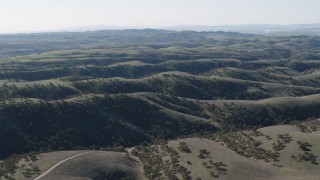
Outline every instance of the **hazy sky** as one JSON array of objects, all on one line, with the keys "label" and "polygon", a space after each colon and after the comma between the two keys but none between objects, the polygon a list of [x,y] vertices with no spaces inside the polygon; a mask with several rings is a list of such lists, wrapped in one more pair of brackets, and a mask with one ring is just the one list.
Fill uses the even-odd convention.
[{"label": "hazy sky", "polygon": [[217,25],[240,24],[277,24],[320,23],[320,0],[0,0],[0,32],[49,30],[77,26],[113,25],[126,26],[145,26],[158,25],[162,26],[183,25]]}]

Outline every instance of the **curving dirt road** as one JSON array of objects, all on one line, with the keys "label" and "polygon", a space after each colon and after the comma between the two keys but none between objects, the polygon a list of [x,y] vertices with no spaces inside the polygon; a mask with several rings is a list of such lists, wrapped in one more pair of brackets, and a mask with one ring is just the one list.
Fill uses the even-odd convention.
[{"label": "curving dirt road", "polygon": [[282,91],[282,93],[285,97],[287,95],[285,94],[289,89],[293,87],[292,85],[289,85],[286,89]]},{"label": "curving dirt road", "polygon": [[85,152],[78,154],[70,157],[59,162],[53,166],[45,172],[33,180],[39,180],[45,176],[60,165],[65,162],[69,160],[85,154],[89,153],[91,152]]}]

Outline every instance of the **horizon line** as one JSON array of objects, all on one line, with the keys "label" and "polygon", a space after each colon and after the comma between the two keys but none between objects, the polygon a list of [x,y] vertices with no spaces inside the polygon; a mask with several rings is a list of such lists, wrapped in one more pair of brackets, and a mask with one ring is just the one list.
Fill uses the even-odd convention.
[{"label": "horizon line", "polygon": [[[47,33],[78,32],[90,32],[94,31],[113,30],[131,30],[129,29],[135,30],[133,29],[141,30],[145,29],[166,30],[174,30],[178,31],[189,30],[191,29],[182,29],[183,27],[206,28],[232,27],[251,26],[257,26],[255,27],[264,26],[276,26],[280,27],[301,26],[310,26],[314,25],[319,27],[320,29],[320,22],[318,23],[305,23],[283,24],[262,23],[246,24],[238,24],[204,25],[190,25],[186,24],[176,25],[139,25],[135,26],[121,25],[90,25],[70,26],[58,28],[46,29],[42,30],[12,31],[8,31],[0,32],[0,35],[9,35],[30,34]],[[173,29],[175,28],[180,28],[178,29]]]}]

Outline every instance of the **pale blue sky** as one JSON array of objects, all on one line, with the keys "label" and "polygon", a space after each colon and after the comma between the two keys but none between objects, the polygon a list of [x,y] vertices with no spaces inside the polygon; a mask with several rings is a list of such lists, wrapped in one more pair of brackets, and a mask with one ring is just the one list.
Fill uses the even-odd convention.
[{"label": "pale blue sky", "polygon": [[125,26],[146,26],[157,25],[161,26],[184,25],[219,25],[242,24],[297,24],[320,23],[320,0],[0,0],[0,32],[49,30],[67,27],[80,26],[112,25]]}]

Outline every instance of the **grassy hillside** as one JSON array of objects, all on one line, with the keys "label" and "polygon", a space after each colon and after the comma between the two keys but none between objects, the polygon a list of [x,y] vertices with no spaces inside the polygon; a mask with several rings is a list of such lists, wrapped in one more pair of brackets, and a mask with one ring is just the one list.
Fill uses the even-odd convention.
[{"label": "grassy hillside", "polygon": [[[128,156],[125,152],[103,151],[59,151],[47,153],[35,154],[31,156],[25,156],[18,160],[17,166],[19,166],[19,170],[10,177],[20,180],[29,180],[37,178],[40,175],[46,172],[48,173],[41,179],[145,179],[142,169],[137,160]],[[49,169],[58,163],[62,163],[51,170]]]},{"label": "grassy hillside", "polygon": [[317,179],[319,175],[319,157],[320,153],[318,135],[320,128],[320,120],[310,120],[305,122],[292,125],[284,125],[272,126],[254,130],[239,131],[231,133],[222,133],[214,135],[207,135],[202,138],[185,138],[148,146],[140,146],[134,149],[131,153],[139,158],[143,165],[145,175],[150,179],[158,178],[183,179],[268,179]]}]

